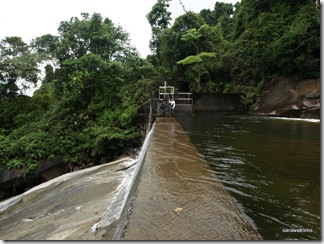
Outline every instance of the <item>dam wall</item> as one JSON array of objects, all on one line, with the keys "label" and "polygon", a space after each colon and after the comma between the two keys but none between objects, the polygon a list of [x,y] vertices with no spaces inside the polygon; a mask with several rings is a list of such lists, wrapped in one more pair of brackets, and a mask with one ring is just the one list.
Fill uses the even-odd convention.
[{"label": "dam wall", "polygon": [[193,93],[193,97],[194,111],[197,112],[243,112],[246,110],[245,106],[241,101],[241,95],[243,94],[237,93]]},{"label": "dam wall", "polygon": [[150,141],[139,177],[133,200],[125,228],[120,240],[189,240],[258,240],[262,239],[252,225],[238,207],[234,199],[224,187],[212,171],[207,163],[190,140],[176,119],[167,117],[156,119]]}]

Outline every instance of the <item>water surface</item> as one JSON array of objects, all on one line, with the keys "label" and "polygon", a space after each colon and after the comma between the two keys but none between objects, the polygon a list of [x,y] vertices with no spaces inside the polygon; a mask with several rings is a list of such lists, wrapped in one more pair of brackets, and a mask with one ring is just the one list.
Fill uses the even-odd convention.
[{"label": "water surface", "polygon": [[194,117],[179,117],[178,120],[192,141],[208,162],[225,187],[238,202],[239,206],[255,225],[265,240],[286,240],[290,239],[307,240],[320,240],[320,121],[289,120],[277,118],[234,116],[223,116],[207,114],[200,114]]}]

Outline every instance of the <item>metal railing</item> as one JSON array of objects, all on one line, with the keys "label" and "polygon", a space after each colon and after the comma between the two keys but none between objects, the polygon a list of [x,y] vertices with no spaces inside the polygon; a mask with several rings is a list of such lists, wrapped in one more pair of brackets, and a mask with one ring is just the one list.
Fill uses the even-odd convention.
[{"label": "metal railing", "polygon": [[180,92],[181,93],[176,93],[174,94],[174,98],[176,102],[176,104],[193,104],[193,100],[192,93]]}]

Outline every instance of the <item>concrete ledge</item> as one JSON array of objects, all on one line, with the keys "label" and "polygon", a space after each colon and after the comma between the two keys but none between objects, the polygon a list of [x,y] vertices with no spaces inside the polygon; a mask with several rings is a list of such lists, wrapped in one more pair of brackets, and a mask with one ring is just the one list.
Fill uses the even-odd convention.
[{"label": "concrete ledge", "polygon": [[237,206],[235,201],[213,172],[208,164],[200,154],[181,127],[174,118],[157,118],[143,165],[141,176],[138,183],[134,200],[125,230],[122,236],[121,240],[220,240],[261,240],[261,237]]}]

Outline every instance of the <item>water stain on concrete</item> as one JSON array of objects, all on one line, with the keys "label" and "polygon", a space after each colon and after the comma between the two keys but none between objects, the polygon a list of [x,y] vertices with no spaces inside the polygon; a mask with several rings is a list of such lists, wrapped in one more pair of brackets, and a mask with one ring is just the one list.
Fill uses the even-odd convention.
[{"label": "water stain on concrete", "polygon": [[143,167],[129,218],[121,240],[257,240],[262,238],[239,209],[234,200],[214,174],[207,163],[174,118],[157,118],[149,146],[144,160]]},{"label": "water stain on concrete", "polygon": [[126,158],[113,162],[66,174],[39,185],[22,194],[4,201],[0,203],[0,235],[2,240],[101,240],[105,235],[105,238],[112,238],[121,212],[123,211],[122,207],[128,190],[127,186],[129,181],[132,177],[134,172],[136,161],[130,158]]}]

